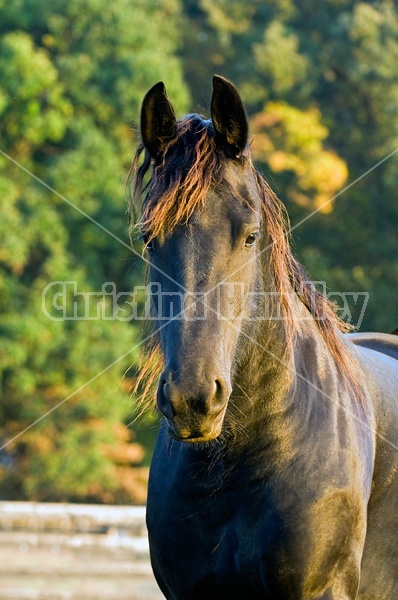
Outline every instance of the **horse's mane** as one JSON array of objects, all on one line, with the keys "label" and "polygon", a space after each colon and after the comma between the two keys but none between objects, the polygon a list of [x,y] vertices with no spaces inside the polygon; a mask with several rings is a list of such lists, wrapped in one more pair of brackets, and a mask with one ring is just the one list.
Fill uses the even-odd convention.
[{"label": "horse's mane", "polygon": [[[187,222],[195,210],[202,205],[211,186],[221,181],[225,154],[216,145],[212,122],[195,115],[189,115],[178,122],[177,135],[165,148],[162,161],[154,164],[151,174],[151,158],[143,143],[138,147],[129,174],[132,178],[132,190],[130,212],[132,224],[130,230],[135,229],[135,217],[140,214],[139,225],[147,241],[155,237],[165,228],[171,232],[177,224]],[[250,161],[250,165],[260,198],[269,240],[271,271],[274,275],[276,291],[279,295],[286,328],[287,347],[294,345],[296,325],[292,305],[289,299],[293,290],[314,318],[317,326],[346,383],[356,396],[361,397],[361,391],[353,376],[351,359],[341,338],[341,333],[352,329],[335,313],[335,305],[317,290],[292,252],[289,241],[289,220],[285,207]],[[163,367],[159,341],[154,334],[147,344],[145,357],[141,364],[134,391],[140,395],[146,406],[153,382],[158,378]],[[146,197],[142,203],[142,195],[146,192]]]}]

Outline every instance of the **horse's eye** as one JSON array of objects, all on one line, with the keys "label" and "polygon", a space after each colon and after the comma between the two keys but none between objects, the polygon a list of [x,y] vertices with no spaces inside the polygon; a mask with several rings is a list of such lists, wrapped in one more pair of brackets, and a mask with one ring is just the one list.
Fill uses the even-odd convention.
[{"label": "horse's eye", "polygon": [[154,248],[154,243],[152,239],[146,234],[142,234],[140,237],[140,238],[143,242],[145,248],[148,252],[152,252]]},{"label": "horse's eye", "polygon": [[248,247],[252,247],[254,244],[258,236],[258,233],[256,232],[254,233],[249,234],[245,241],[245,246]]}]

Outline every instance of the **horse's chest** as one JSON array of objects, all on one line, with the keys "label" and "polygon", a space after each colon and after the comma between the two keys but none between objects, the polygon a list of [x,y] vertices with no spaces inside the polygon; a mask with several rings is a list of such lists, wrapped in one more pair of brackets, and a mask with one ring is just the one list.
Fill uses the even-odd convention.
[{"label": "horse's chest", "polygon": [[[155,573],[167,598],[219,598],[243,598],[250,592],[250,598],[263,597],[263,591],[260,573],[265,540],[260,538],[263,527],[264,514],[260,514],[254,496],[249,503],[239,494],[216,492],[203,496],[198,500],[193,493],[174,495],[172,490],[163,489],[163,503],[158,496],[155,507],[148,503],[148,526],[150,537],[152,561]],[[242,509],[250,505],[252,510]],[[167,586],[173,591],[167,594]]]}]

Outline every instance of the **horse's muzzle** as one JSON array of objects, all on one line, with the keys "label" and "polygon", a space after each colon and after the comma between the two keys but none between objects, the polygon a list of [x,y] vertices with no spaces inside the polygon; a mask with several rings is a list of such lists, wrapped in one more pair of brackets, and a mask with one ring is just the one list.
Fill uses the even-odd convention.
[{"label": "horse's muzzle", "polygon": [[195,381],[178,379],[173,381],[173,374],[166,370],[160,378],[157,396],[158,407],[167,420],[171,437],[186,442],[202,442],[217,438],[221,432],[226,408],[230,392],[230,384],[222,378],[212,378],[202,379],[199,384]]}]

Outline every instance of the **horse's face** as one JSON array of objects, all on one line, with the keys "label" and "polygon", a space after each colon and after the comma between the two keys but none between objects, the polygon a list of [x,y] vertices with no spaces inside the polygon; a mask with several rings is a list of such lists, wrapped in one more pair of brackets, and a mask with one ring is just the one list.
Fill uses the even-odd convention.
[{"label": "horse's face", "polygon": [[[217,438],[221,432],[231,390],[231,372],[243,323],[252,305],[247,294],[255,289],[257,262],[255,258],[260,235],[260,203],[249,159],[235,156],[242,153],[246,145],[247,125],[245,120],[241,127],[246,127],[244,135],[237,139],[242,132],[235,126],[235,138],[229,137],[227,149],[225,135],[216,142],[226,147],[219,181],[210,186],[201,203],[186,220],[174,227],[168,234],[165,228],[151,240],[147,248],[151,264],[150,275],[154,311],[158,318],[159,333],[165,366],[159,382],[157,399],[159,408],[167,420],[170,435],[179,440],[189,442],[202,442]],[[156,161],[160,146],[159,136],[148,136],[148,121],[159,116],[159,103],[155,114],[148,115],[153,97],[147,97],[143,104],[142,125],[144,143]],[[220,128],[214,115],[216,102],[213,95],[212,116],[216,137]],[[223,101],[230,90],[230,84],[221,80]],[[173,122],[173,115],[169,113],[162,120]],[[241,104],[238,109],[240,119],[245,116]],[[170,109],[163,96],[161,107]]]},{"label": "horse's face", "polygon": [[[231,388],[231,368],[235,356],[238,338],[247,308],[247,293],[254,288],[256,273],[256,261],[252,260],[258,243],[260,225],[257,211],[252,210],[248,205],[231,197],[230,187],[223,182],[208,194],[201,209],[197,209],[187,224],[177,226],[169,237],[159,236],[150,243],[151,264],[150,280],[154,286],[153,302],[160,329],[160,338],[165,361],[165,369],[159,381],[158,394],[158,406],[167,419],[171,434],[175,437],[188,441],[210,440],[220,434]],[[241,181],[243,166],[229,165],[225,176],[231,186]]]}]

